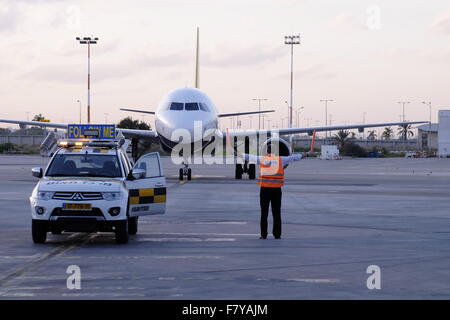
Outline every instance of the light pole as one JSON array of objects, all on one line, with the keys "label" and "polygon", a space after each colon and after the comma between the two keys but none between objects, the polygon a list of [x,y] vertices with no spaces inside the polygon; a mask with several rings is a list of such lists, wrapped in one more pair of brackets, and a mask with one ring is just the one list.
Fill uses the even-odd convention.
[{"label": "light pole", "polygon": [[292,128],[293,110],[293,58],[293,51],[294,45],[300,44],[300,35],[292,35],[290,36],[285,36],[285,41],[284,43],[291,46],[291,63],[290,84],[290,101],[289,124],[289,128]]},{"label": "light pole", "polygon": [[97,44],[98,39],[97,37],[93,38],[89,37],[77,37],[76,40],[81,44],[87,44],[88,52],[88,76],[87,83],[88,81],[87,87],[88,85],[87,105],[87,122],[90,123],[90,45],[93,44]]},{"label": "light pole", "polygon": [[264,114],[260,116],[263,118],[262,121],[263,127],[262,128],[264,131],[264,122],[266,115],[264,115]]},{"label": "light pole", "polygon": [[405,122],[405,105],[411,103],[408,101],[402,101],[398,102],[398,104],[402,104],[403,108],[402,117],[403,118],[402,122]]},{"label": "light pole", "polygon": [[301,107],[295,110],[296,112],[296,126],[298,129],[299,125],[299,116],[302,109],[303,111],[304,107]]},{"label": "light pole", "polygon": [[[258,111],[261,111],[261,101],[266,101],[269,99],[263,98],[255,98],[251,100],[256,101],[258,101],[258,109],[259,107]],[[259,124],[258,129],[261,129],[261,115],[259,112],[259,118],[258,116]],[[263,125],[264,127],[264,124]]]},{"label": "light pole", "polygon": [[430,153],[431,149],[430,140],[429,138],[431,133],[432,127],[431,129],[432,119],[432,102],[427,102],[423,101],[422,103],[428,106],[429,108],[429,130],[427,136],[427,140],[428,150]]},{"label": "light pole", "polygon": [[82,121],[82,117],[81,112],[82,114],[81,109],[81,101],[79,100],[76,101],[79,103],[79,121],[80,125]]},{"label": "light pole", "polygon": [[[363,112],[363,124],[365,124],[365,122],[366,112]],[[363,141],[365,138],[365,133],[364,128],[362,133],[363,135]]]},{"label": "light pole", "polygon": [[[324,99],[320,100],[320,102],[324,102],[325,104],[325,126],[328,126],[328,112],[327,105],[328,107],[328,102],[332,102],[335,100],[331,99]],[[325,138],[329,137],[328,136],[328,131],[326,131],[325,134]]]},{"label": "light pole", "polygon": [[432,117],[432,102],[427,102],[423,101],[422,103],[428,106],[429,108],[429,117],[430,129],[431,131]]}]

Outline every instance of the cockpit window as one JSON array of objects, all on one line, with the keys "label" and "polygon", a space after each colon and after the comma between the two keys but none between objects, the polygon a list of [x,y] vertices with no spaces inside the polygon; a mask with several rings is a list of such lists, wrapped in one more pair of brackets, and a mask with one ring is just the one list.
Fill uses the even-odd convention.
[{"label": "cockpit window", "polygon": [[205,103],[199,103],[200,110],[207,112],[209,111],[209,110]]},{"label": "cockpit window", "polygon": [[183,110],[184,104],[182,103],[176,102],[172,102],[170,106],[170,110]]},{"label": "cockpit window", "polygon": [[200,110],[199,109],[198,103],[186,103],[185,106],[185,110],[190,111]]}]

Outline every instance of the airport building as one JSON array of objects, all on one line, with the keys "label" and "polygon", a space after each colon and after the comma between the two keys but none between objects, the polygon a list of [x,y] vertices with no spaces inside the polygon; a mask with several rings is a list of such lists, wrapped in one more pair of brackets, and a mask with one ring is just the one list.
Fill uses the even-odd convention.
[{"label": "airport building", "polygon": [[441,157],[450,157],[450,110],[440,110],[439,113],[439,117],[438,140],[438,156]]},{"label": "airport building", "polygon": [[418,131],[418,145],[420,149],[425,150],[438,150],[438,132],[439,124],[426,124],[417,127]]}]

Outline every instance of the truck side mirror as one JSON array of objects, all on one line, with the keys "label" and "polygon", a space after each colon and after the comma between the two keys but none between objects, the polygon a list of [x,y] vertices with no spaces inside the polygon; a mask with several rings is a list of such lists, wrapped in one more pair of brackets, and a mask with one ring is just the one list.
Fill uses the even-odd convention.
[{"label": "truck side mirror", "polygon": [[31,169],[32,173],[32,176],[39,178],[42,178],[43,174],[43,172],[42,168],[33,168]]},{"label": "truck side mirror", "polygon": [[129,179],[131,180],[140,179],[144,178],[146,175],[146,171],[143,169],[136,168],[131,170],[129,175],[128,178]]}]

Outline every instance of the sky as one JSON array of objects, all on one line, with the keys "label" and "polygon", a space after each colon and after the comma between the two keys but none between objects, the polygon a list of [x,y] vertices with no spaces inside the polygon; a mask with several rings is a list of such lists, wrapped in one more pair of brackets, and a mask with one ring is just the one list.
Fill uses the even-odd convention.
[{"label": "sky", "polygon": [[[290,91],[290,47],[284,44],[284,35],[300,34],[302,43],[294,47],[294,88],[293,105],[295,109],[303,107],[298,120],[301,127],[325,124],[325,109],[321,99],[334,99],[327,105],[332,125],[366,122],[398,121],[402,113],[401,101],[410,101],[406,108],[406,120],[429,120],[429,109],[421,101],[432,101],[433,121],[437,121],[437,109],[450,109],[450,2],[446,0],[191,0],[72,1],[55,0],[0,0],[0,118],[24,119],[40,112],[53,122],[79,122],[79,99],[82,104],[83,121],[86,121],[87,81],[87,47],[74,40],[78,35],[99,37],[98,44],[93,45],[91,55],[91,105],[93,122],[115,122],[128,115],[141,119],[140,115],[119,111],[120,107],[155,110],[162,97],[173,88],[194,86],[196,28],[200,27],[200,89],[210,96],[221,113],[258,110],[254,98],[266,98],[262,109],[276,109],[266,119],[265,126],[286,126],[287,107]],[[256,127],[257,116],[240,118],[243,128]],[[231,126],[231,120],[224,119],[220,127]],[[153,117],[148,115],[143,118],[153,124]]]}]

